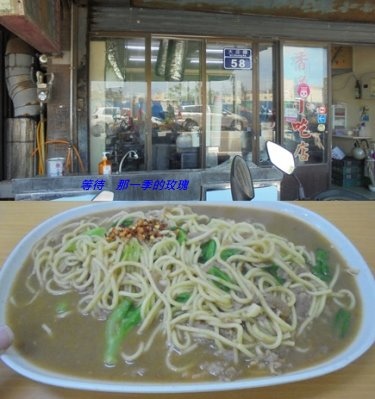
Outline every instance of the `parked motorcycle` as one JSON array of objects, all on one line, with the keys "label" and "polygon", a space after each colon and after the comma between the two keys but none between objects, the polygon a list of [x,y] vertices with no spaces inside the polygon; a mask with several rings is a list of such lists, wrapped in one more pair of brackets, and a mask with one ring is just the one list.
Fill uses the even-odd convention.
[{"label": "parked motorcycle", "polygon": [[368,200],[364,195],[347,190],[343,188],[331,189],[322,192],[311,198],[307,198],[305,194],[304,188],[300,180],[294,172],[296,168],[294,157],[292,153],[283,147],[271,141],[266,141],[266,149],[271,163],[285,174],[290,175],[298,182],[298,200],[322,200],[326,201],[331,200],[349,200],[353,201],[364,200]]},{"label": "parked motorcycle", "polygon": [[[307,198],[302,184],[297,175],[294,173],[296,168],[293,154],[283,147],[271,141],[266,141],[266,149],[271,163],[285,174],[290,175],[298,182],[298,200],[322,200],[326,201],[337,200],[345,200],[349,201],[368,200],[365,196],[342,188],[334,189],[330,189],[322,192],[312,198]],[[250,170],[246,162],[243,157],[237,155],[232,159],[230,174],[230,182],[232,198],[233,201],[251,201],[255,196],[253,182]]]}]

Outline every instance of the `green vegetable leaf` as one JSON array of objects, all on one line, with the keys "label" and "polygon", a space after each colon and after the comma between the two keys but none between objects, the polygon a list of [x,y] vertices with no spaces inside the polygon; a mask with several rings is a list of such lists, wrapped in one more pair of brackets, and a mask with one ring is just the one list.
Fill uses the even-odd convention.
[{"label": "green vegetable leaf", "polygon": [[105,237],[106,231],[107,230],[103,227],[97,227],[86,231],[85,235],[86,234],[90,236],[94,236]]},{"label": "green vegetable leaf", "polygon": [[177,228],[176,238],[180,245],[181,244],[187,241],[187,231],[181,228]]},{"label": "green vegetable leaf", "polygon": [[180,294],[175,297],[175,300],[180,303],[184,303],[187,302],[191,295],[191,294],[187,292],[184,292]]},{"label": "green vegetable leaf", "polygon": [[71,243],[66,247],[65,251],[68,252],[73,253],[76,249],[76,243],[74,240],[73,242],[69,242]]},{"label": "green vegetable leaf", "polygon": [[334,320],[334,328],[336,335],[340,338],[344,338],[348,332],[350,327],[351,321],[351,313],[348,311],[344,309],[339,309],[335,315]]},{"label": "green vegetable leaf", "polygon": [[140,258],[142,251],[142,247],[138,240],[134,238],[133,237],[124,247],[121,257],[121,261],[131,261],[138,262]]},{"label": "green vegetable leaf", "polygon": [[119,226],[122,227],[130,227],[134,222],[135,221],[131,218],[127,218],[125,219],[119,223]]},{"label": "green vegetable leaf", "polygon": [[[106,233],[106,229],[103,227],[95,227],[97,228],[90,229],[83,233],[89,236],[96,237],[94,236],[101,237],[105,237]],[[77,248],[75,239],[74,237],[64,251],[68,252],[73,253],[76,249]]]},{"label": "green vegetable leaf", "polygon": [[216,249],[216,244],[215,240],[212,239],[202,244],[200,248],[201,248],[201,254],[198,260],[201,263],[205,263],[215,255]]},{"label": "green vegetable leaf", "polygon": [[282,285],[284,284],[286,280],[278,275],[278,271],[280,270],[279,266],[273,264],[273,265],[266,267],[263,269],[272,275],[280,285]]},{"label": "green vegetable leaf", "polygon": [[116,365],[121,346],[126,336],[134,327],[140,323],[141,320],[140,307],[135,308],[133,304],[129,299],[126,299],[118,305],[112,312],[107,320],[105,328],[105,345],[104,360],[105,364],[113,366]]},{"label": "green vegetable leaf", "polygon": [[61,314],[67,312],[69,310],[69,306],[67,302],[65,301],[61,301],[57,303],[55,308],[56,314]]},{"label": "green vegetable leaf", "polygon": [[228,249],[224,249],[220,254],[220,258],[225,261],[230,257],[234,255],[238,254],[242,251],[240,249],[234,248],[226,248]]},{"label": "green vegetable leaf", "polygon": [[[227,273],[223,271],[219,268],[215,266],[213,266],[208,270],[208,274],[212,275],[226,282],[233,283],[232,279],[230,277]],[[217,281],[213,281],[216,286],[226,292],[230,292],[230,288],[228,286]]]},{"label": "green vegetable leaf", "polygon": [[319,278],[323,281],[327,282],[331,280],[332,276],[328,260],[328,252],[322,249],[317,249],[315,253],[316,262],[315,265],[313,265],[311,270],[313,274]]}]

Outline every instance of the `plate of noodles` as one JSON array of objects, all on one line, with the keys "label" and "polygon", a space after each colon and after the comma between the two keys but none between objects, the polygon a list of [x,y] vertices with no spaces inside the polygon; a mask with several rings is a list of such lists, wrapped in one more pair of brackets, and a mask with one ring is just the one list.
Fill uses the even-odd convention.
[{"label": "plate of noodles", "polygon": [[304,208],[281,202],[249,203],[136,203],[132,205],[113,202],[84,205],[61,213],[37,226],[18,243],[0,271],[0,324],[8,323],[15,335],[14,344],[1,358],[10,368],[24,376],[42,383],[68,388],[112,392],[157,393],[199,392],[243,389],[294,382],[324,375],[347,366],[373,345],[375,338],[375,320],[372,316],[375,299],[375,285],[372,273],[357,249],[335,226],[320,216]]}]

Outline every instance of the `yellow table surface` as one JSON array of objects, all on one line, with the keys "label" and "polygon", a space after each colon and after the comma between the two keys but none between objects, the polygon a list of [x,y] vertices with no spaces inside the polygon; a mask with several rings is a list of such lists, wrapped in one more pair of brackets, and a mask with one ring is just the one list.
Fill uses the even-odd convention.
[{"label": "yellow table surface", "polygon": [[[314,379],[285,385],[236,391],[189,394],[161,395],[170,399],[180,398],[189,399],[195,398],[220,399],[240,398],[263,399],[303,399],[351,399],[355,398],[366,399],[375,399],[375,348],[373,347],[356,361],[342,370]],[[375,271],[375,201],[356,202],[344,201],[333,201],[331,202],[298,202],[298,205],[305,207],[321,215],[339,228],[356,246],[373,271]],[[65,202],[41,202],[0,202],[0,266],[4,263],[5,259],[20,239],[31,229],[47,218],[67,209],[83,205],[83,203]],[[130,394],[119,394],[72,390],[53,387],[34,382],[18,375],[0,361],[0,399],[20,399],[33,398],[37,399],[54,398],[74,399],[119,398],[145,398],[157,397],[152,395]]]}]

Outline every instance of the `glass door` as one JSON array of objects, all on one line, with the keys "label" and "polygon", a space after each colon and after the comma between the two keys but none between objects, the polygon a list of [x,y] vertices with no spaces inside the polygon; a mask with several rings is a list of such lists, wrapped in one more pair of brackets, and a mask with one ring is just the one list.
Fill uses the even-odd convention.
[{"label": "glass door", "polygon": [[103,151],[107,153],[107,157],[112,161],[112,172],[123,172],[145,169],[145,105],[146,97],[145,56],[145,38],[107,38],[106,39],[91,41],[90,47],[90,173],[98,173],[97,166],[101,159]]},{"label": "glass door", "polygon": [[328,93],[327,48],[323,47],[305,46],[299,45],[295,46],[285,45],[283,49],[283,89],[284,93],[283,110],[283,143],[286,148],[293,152],[297,165],[309,165],[327,162],[328,112]]},{"label": "glass door", "polygon": [[206,167],[212,167],[224,162],[237,154],[241,154],[246,157],[252,157],[252,132],[253,98],[253,51],[251,43],[215,42],[208,42],[206,46],[206,95],[205,102],[206,118],[205,122],[206,136]]},{"label": "glass door", "polygon": [[151,87],[152,150],[152,170],[178,169],[195,169],[201,167],[200,154],[202,144],[201,123],[202,119],[201,86],[201,41],[172,38],[153,38],[151,46],[152,80]]},{"label": "glass door", "polygon": [[[329,121],[328,70],[328,48],[324,46],[304,44],[284,45],[282,49],[283,88],[282,115],[282,144],[293,153],[296,165],[296,173],[304,186],[306,196],[311,198],[330,187],[330,158]],[[290,200],[296,199],[297,189],[294,179],[284,179],[281,189],[281,199]]]}]

